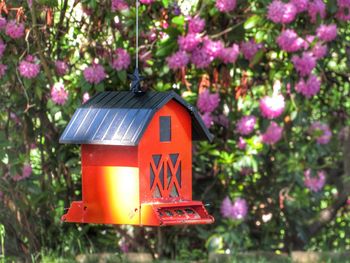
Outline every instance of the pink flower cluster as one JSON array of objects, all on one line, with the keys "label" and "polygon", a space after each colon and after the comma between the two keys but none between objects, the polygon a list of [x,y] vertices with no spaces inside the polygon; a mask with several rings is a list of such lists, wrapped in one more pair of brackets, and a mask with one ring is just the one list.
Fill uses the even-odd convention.
[{"label": "pink flower cluster", "polygon": [[238,144],[237,142],[237,147],[242,150],[244,150],[246,148],[246,144],[247,144],[243,137],[239,137]]},{"label": "pink flower cluster", "polygon": [[120,70],[127,69],[129,66],[131,62],[130,56],[127,51],[121,48],[117,48],[114,52],[112,60],[112,68],[119,71]]},{"label": "pink flower cluster", "polygon": [[330,142],[332,135],[332,133],[328,125],[317,121],[317,122],[312,123],[312,124],[310,127],[310,133],[315,137],[318,144],[327,144]]},{"label": "pink flower cluster", "polygon": [[68,71],[68,67],[67,63],[61,60],[57,60],[56,62],[55,60],[55,67],[56,71],[59,76],[64,76]]},{"label": "pink flower cluster", "polygon": [[26,78],[31,79],[37,77],[37,76],[40,72],[40,65],[38,64],[38,60],[34,57],[30,55],[28,55],[25,59],[20,62],[18,68],[20,75]]},{"label": "pink flower cluster", "polygon": [[284,98],[282,94],[275,94],[271,96],[266,96],[261,99],[260,100],[259,105],[262,116],[269,119],[273,119],[278,117],[283,113],[285,106],[285,102]]},{"label": "pink flower cluster", "polygon": [[311,50],[312,55],[317,59],[319,59],[323,58],[327,55],[328,49],[326,45],[322,45],[321,43],[317,42],[313,47]]},{"label": "pink flower cluster", "polygon": [[307,188],[314,192],[319,192],[324,187],[326,180],[326,175],[325,171],[322,170],[318,171],[316,176],[312,176],[311,173],[311,169],[308,169],[304,171],[304,183]]},{"label": "pink flower cluster", "polygon": [[24,36],[24,30],[25,28],[23,23],[17,23],[16,20],[12,20],[7,23],[5,31],[6,35],[14,39],[16,39],[20,38]]},{"label": "pink flower cluster", "polygon": [[245,218],[247,216],[248,212],[248,205],[245,199],[241,198],[236,198],[234,202],[231,202],[230,198],[226,197],[222,202],[221,207],[221,213],[223,217],[228,218],[234,220],[241,220]]},{"label": "pink flower cluster", "polygon": [[310,21],[313,23],[315,23],[317,19],[317,15],[318,16],[322,19],[324,19],[326,15],[326,4],[322,1],[324,0],[310,0],[308,4],[308,13],[310,17]]},{"label": "pink flower cluster", "polygon": [[252,60],[257,52],[262,48],[262,44],[257,44],[254,39],[250,39],[250,40],[246,42],[242,42],[241,45],[241,50],[243,54],[244,57],[248,60]]},{"label": "pink flower cluster", "polygon": [[178,51],[166,59],[167,62],[169,67],[170,68],[174,70],[184,67],[188,64],[190,59],[188,55],[185,51],[180,51],[182,50]]},{"label": "pink flower cluster", "polygon": [[147,5],[152,4],[154,0],[139,0],[140,2],[141,3]]},{"label": "pink flower cluster", "polygon": [[18,174],[13,177],[13,180],[16,181],[20,181],[25,179],[29,177],[32,173],[32,168],[31,164],[24,164],[22,169],[22,173],[23,174],[19,175]]},{"label": "pink flower cluster", "polygon": [[215,41],[209,38],[208,36],[202,37],[200,33],[204,30],[205,25],[205,21],[198,17],[191,17],[188,21],[188,31],[186,35],[178,37],[177,42],[179,47],[179,51],[170,56],[166,59],[169,67],[170,68],[175,70],[185,66],[190,62],[194,64],[198,68],[206,68],[216,59],[220,59],[224,64],[231,63],[235,63],[239,55],[239,46],[233,43],[231,47],[225,47],[224,43],[220,40]]},{"label": "pink flower cluster", "polygon": [[279,23],[286,24],[290,23],[294,21],[297,14],[297,10],[296,6],[292,3],[285,3],[279,0],[274,0],[269,4],[268,9],[267,18],[274,22],[275,23]]},{"label": "pink flower cluster", "polygon": [[213,112],[218,106],[220,101],[220,97],[218,93],[211,94],[208,89],[205,89],[204,91],[199,94],[199,97],[197,102],[197,106],[201,112],[205,113],[206,112]]},{"label": "pink flower cluster", "polygon": [[320,39],[326,42],[329,42],[334,40],[337,36],[337,28],[336,24],[324,25],[323,24],[319,26],[316,31],[319,38]]},{"label": "pink flower cluster", "polygon": [[239,134],[244,135],[248,135],[253,132],[254,128],[256,124],[256,117],[252,115],[248,115],[243,117],[237,122],[236,126],[236,130]]},{"label": "pink flower cluster", "polygon": [[93,64],[85,69],[83,73],[84,77],[86,80],[88,82],[92,84],[97,84],[99,83],[106,78],[106,74],[104,69],[103,66],[102,66],[98,64],[94,63]]},{"label": "pink flower cluster", "polygon": [[300,37],[297,34],[293,29],[289,29],[282,31],[281,34],[280,34],[277,39],[277,43],[281,49],[287,52],[295,52],[299,50],[303,47],[304,47],[304,40]]},{"label": "pink flower cluster", "polygon": [[272,121],[263,135],[262,133],[261,139],[263,143],[272,145],[278,142],[282,137],[283,128],[278,125],[277,123],[273,122]]},{"label": "pink flower cluster", "polygon": [[296,7],[297,11],[297,13],[300,13],[306,11],[308,7],[308,4],[309,0],[291,0],[291,3]]},{"label": "pink flower cluster", "polygon": [[202,40],[199,34],[195,33],[189,33],[185,36],[179,36],[178,41],[179,49],[185,51],[190,52],[197,48],[197,47],[201,42]]},{"label": "pink flower cluster", "polygon": [[59,82],[53,85],[51,89],[51,98],[54,103],[58,105],[64,105],[68,99],[68,92],[65,88],[64,84]]},{"label": "pink flower cluster", "polygon": [[316,59],[311,52],[303,52],[301,57],[295,55],[292,57],[292,61],[294,65],[295,69],[296,69],[300,76],[304,77],[309,75],[316,66]]},{"label": "pink flower cluster", "polygon": [[296,84],[295,89],[295,90],[303,95],[307,98],[309,98],[313,96],[319,92],[320,88],[321,82],[317,76],[313,74],[311,74],[308,78],[306,82],[302,79]]},{"label": "pink flower cluster", "polygon": [[188,32],[191,33],[199,33],[203,31],[205,27],[205,20],[200,18],[201,17],[193,17],[189,19],[188,28]]},{"label": "pink flower cluster", "polygon": [[338,10],[336,14],[336,17],[340,20],[345,21],[349,21],[350,19],[350,0],[337,0]]},{"label": "pink flower cluster", "polygon": [[124,1],[126,0],[112,0],[111,7],[111,8],[113,12],[128,9],[128,4]]},{"label": "pink flower cluster", "polygon": [[222,49],[220,54],[219,55],[219,56],[223,63],[227,64],[230,63],[235,63],[239,55],[240,50],[238,45],[237,44],[233,44],[232,47],[224,48]]},{"label": "pink flower cluster", "polygon": [[212,124],[213,120],[212,113],[218,106],[220,101],[220,97],[218,93],[210,94],[209,90],[207,89],[206,89],[200,93],[198,98],[197,105],[198,109],[202,112],[202,118],[205,124],[208,129]]},{"label": "pink flower cluster", "polygon": [[221,12],[229,12],[234,10],[236,6],[236,0],[216,0],[216,8]]},{"label": "pink flower cluster", "polygon": [[6,18],[5,18],[0,15],[0,30],[4,30],[6,28],[7,22]]}]

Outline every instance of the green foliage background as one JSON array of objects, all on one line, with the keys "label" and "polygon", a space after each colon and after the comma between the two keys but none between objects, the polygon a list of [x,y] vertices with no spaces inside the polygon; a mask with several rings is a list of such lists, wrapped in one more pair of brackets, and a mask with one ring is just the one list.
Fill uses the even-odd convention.
[{"label": "green foliage background", "polygon": [[[162,91],[174,88],[194,105],[203,76],[207,76],[210,82],[209,89],[220,93],[221,101],[215,115],[225,114],[229,120],[228,128],[215,123],[210,130],[216,136],[213,143],[202,142],[195,145],[193,165],[194,173],[194,199],[204,200],[210,213],[217,219],[214,225],[161,228],[144,228],[124,226],[82,225],[62,223],[60,218],[71,201],[80,198],[80,146],[60,145],[57,140],[77,107],[81,105],[83,92],[87,92],[91,95],[104,90],[128,90],[127,71],[113,71],[104,52],[120,47],[127,49],[130,54],[135,54],[135,10],[132,6],[128,11],[111,12],[110,1],[36,0],[31,10],[25,0],[6,1],[10,10],[6,17],[15,19],[18,7],[23,7],[27,32],[26,39],[13,40],[0,31],[0,36],[8,44],[2,63],[8,65],[8,72],[0,81],[0,189],[2,193],[0,209],[0,221],[6,232],[4,243],[6,254],[27,257],[41,251],[53,250],[62,255],[101,251],[120,251],[121,243],[127,244],[130,251],[145,251],[165,258],[190,259],[203,258],[208,251],[229,252],[234,253],[245,250],[291,251],[297,249],[324,250],[346,250],[350,248],[349,228],[350,224],[349,208],[346,203],[350,191],[347,165],[350,161],[345,153],[347,143],[338,139],[339,131],[349,125],[350,29],[348,22],[340,22],[334,19],[337,8],[335,0],[327,0],[327,18],[311,25],[306,15],[301,15],[290,25],[300,34],[314,33],[320,23],[336,22],[338,26],[338,38],[329,45],[329,55],[319,63],[316,70],[322,79],[321,93],[309,100],[293,91],[288,95],[285,87],[289,83],[293,88],[298,79],[288,54],[280,50],[275,40],[283,27],[266,20],[266,8],[270,1],[262,0],[238,1],[235,12],[221,13],[216,9],[214,0],[178,1],[180,7],[188,6],[189,14],[198,14],[206,20],[206,34],[214,39],[221,39],[228,45],[253,38],[264,46],[250,63],[241,56],[235,64],[225,65],[215,60],[208,69],[198,69],[191,65],[183,72],[170,71],[164,59],[177,50],[177,37],[186,33],[185,15],[175,15],[173,10],[174,2],[168,0],[156,1],[150,6],[140,5],[141,34],[154,29],[158,37],[153,42],[144,37],[141,41],[141,52],[149,52],[152,56],[141,69],[147,79],[144,85],[151,89]],[[274,80],[281,80],[287,108],[278,121],[284,128],[283,139],[274,146],[263,145],[259,140],[259,132],[264,132],[269,122],[260,117],[258,102],[261,97],[271,93]],[[222,218],[220,214],[220,205],[225,196],[246,198],[249,205],[249,216],[243,221],[234,221]],[[243,151],[237,148],[238,136],[235,132],[235,122],[245,114],[253,114],[258,117],[258,128],[255,134],[247,139],[247,148]],[[310,168],[327,170],[327,183],[323,191],[313,194],[303,184],[303,170]],[[40,58],[42,70],[39,76],[33,80],[23,79],[17,72],[18,63],[27,54],[34,54]],[[108,73],[108,78],[99,85],[91,85],[84,80],[82,70],[97,57]],[[319,146],[308,132],[309,125],[316,119],[330,124],[333,134],[331,142],[327,145]],[[69,101],[63,106],[55,105],[50,99],[50,88],[56,81],[63,81],[69,92]],[[70,67],[69,73],[61,78],[55,74],[53,62],[58,59],[68,60]],[[30,178],[17,182],[11,179],[22,170],[24,163],[32,163],[33,172]],[[325,220],[321,211],[330,211],[331,217]],[[53,25],[46,23],[52,10]],[[241,174],[242,168],[251,170],[248,175]],[[263,217],[271,214],[271,219],[265,222]],[[19,121],[14,121],[11,115],[15,114]],[[170,25],[163,29],[164,21]],[[169,37],[162,40],[164,32]],[[117,15],[119,23],[115,23]]]}]

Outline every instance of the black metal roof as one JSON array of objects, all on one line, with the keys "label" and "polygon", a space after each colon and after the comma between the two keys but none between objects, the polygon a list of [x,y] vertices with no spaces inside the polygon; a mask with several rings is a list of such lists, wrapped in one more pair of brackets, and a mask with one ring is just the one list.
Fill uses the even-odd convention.
[{"label": "black metal roof", "polygon": [[212,136],[204,124],[195,107],[188,103],[173,91],[167,92],[161,92],[149,91],[141,95],[136,96],[132,91],[118,91],[116,92],[102,92],[97,94],[76,110],[72,118],[60,138],[60,143],[85,144],[125,145],[138,145],[143,134],[156,112],[168,102],[173,99],[179,103],[187,109],[191,115],[192,121],[192,140],[212,140]]}]

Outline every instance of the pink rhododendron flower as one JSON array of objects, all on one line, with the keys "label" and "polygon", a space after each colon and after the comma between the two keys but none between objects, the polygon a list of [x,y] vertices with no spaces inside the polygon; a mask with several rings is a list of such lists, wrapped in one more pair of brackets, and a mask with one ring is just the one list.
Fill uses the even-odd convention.
[{"label": "pink rhododendron flower", "polygon": [[216,0],[216,8],[221,12],[229,12],[234,10],[236,6],[236,0]]},{"label": "pink rhododendron flower", "polygon": [[7,69],[7,65],[1,64],[0,62],[0,80],[5,74]]},{"label": "pink rhododendron flower", "polygon": [[1,38],[0,39],[0,59],[1,59],[6,48],[6,44],[3,42]]},{"label": "pink rhododendron flower", "polygon": [[287,24],[293,22],[295,19],[297,13],[297,9],[293,3],[285,3],[284,6],[284,12],[281,21],[283,24]]},{"label": "pink rhododendron flower", "polygon": [[229,127],[229,122],[230,122],[227,116],[223,114],[222,114],[218,116],[214,116],[213,118],[214,122],[215,122],[224,127],[227,128]]},{"label": "pink rhododendron flower", "polygon": [[192,51],[202,42],[201,38],[199,34],[191,33],[189,33],[185,36],[179,36],[178,39],[178,43],[180,50],[191,52]]},{"label": "pink rhododendron flower", "polygon": [[247,42],[242,42],[241,45],[241,50],[243,54],[244,57],[248,60],[252,60],[257,52],[262,48],[262,44],[257,44],[254,39],[251,39]]},{"label": "pink rhododendron flower", "polygon": [[296,14],[297,14],[297,10],[296,6],[292,3],[283,3],[282,1],[278,0],[274,0],[269,4],[268,9],[267,18],[272,21],[276,23],[281,23],[286,24],[290,23],[295,20]]},{"label": "pink rhododendron flower", "polygon": [[336,14],[336,16],[339,20],[348,21],[350,20],[350,0],[337,0],[338,10]]},{"label": "pink rhododendron flower", "polygon": [[190,59],[187,53],[183,51],[178,51],[166,59],[167,62],[169,67],[170,68],[175,70],[186,66],[189,62],[189,58]]},{"label": "pink rhododendron flower", "polygon": [[24,30],[25,28],[23,23],[17,23],[16,20],[12,20],[7,23],[5,31],[6,35],[14,39],[16,39],[20,38],[24,36]]},{"label": "pink rhododendron flower", "polygon": [[68,92],[65,88],[64,84],[59,82],[53,85],[51,89],[51,99],[55,104],[60,105],[64,105],[66,102],[68,98]]},{"label": "pink rhododendron flower", "polygon": [[40,65],[37,63],[39,63],[36,58],[30,55],[28,55],[25,59],[20,62],[18,68],[20,75],[26,78],[31,79],[36,77],[40,72]]},{"label": "pink rhododendron flower", "polygon": [[292,29],[289,29],[282,31],[280,35],[278,36],[277,41],[278,44],[281,49],[286,51],[289,52],[295,52],[302,48],[304,44],[304,40],[298,36],[296,32]]},{"label": "pink rhododendron flower", "polygon": [[283,128],[278,125],[277,123],[273,122],[272,121],[263,135],[262,133],[261,139],[263,143],[272,145],[276,143],[280,140],[282,136]]},{"label": "pink rhododendron flower", "polygon": [[319,92],[321,83],[320,79],[315,75],[313,74],[311,74],[308,78],[306,82],[303,79],[298,82],[295,87],[295,90],[303,95],[307,98],[309,98],[315,95]]},{"label": "pink rhododendron flower", "polygon": [[199,33],[203,31],[205,27],[205,20],[200,18],[201,17],[192,17],[194,18],[190,18],[188,25],[188,32],[191,33]]},{"label": "pink rhododendron flower", "polygon": [[261,99],[260,100],[259,105],[262,116],[266,118],[271,119],[279,117],[283,112],[285,107],[285,102],[284,98],[282,94],[276,94],[278,95],[266,96]]},{"label": "pink rhododendron flower", "polygon": [[213,118],[210,112],[206,112],[202,115],[201,115],[203,122],[207,128],[210,128],[213,123]]},{"label": "pink rhododendron flower", "polygon": [[113,12],[128,9],[128,4],[124,1],[126,0],[112,0],[111,7],[111,8]]},{"label": "pink rhododendron flower", "polygon": [[90,98],[90,96],[88,92],[85,92],[83,95],[83,103],[87,102]]},{"label": "pink rhododendron flower", "polygon": [[117,48],[114,52],[112,60],[112,68],[119,71],[120,70],[127,69],[129,66],[131,62],[131,60],[130,56],[127,51],[121,48]]},{"label": "pink rhododendron flower", "polygon": [[303,40],[303,47],[305,50],[309,49],[311,43],[313,43],[313,41],[314,41],[316,37],[313,35],[307,35],[305,38],[304,42]]},{"label": "pink rhododendron flower", "polygon": [[224,48],[222,49],[220,54],[219,57],[222,61],[222,62],[226,64],[229,63],[235,63],[239,55],[240,49],[239,51],[239,47],[237,44],[233,44],[232,47]]},{"label": "pink rhododendron flower", "polygon": [[205,68],[209,66],[210,64],[214,59],[214,57],[207,53],[205,49],[201,48],[197,48],[192,52],[191,57],[191,62],[198,68]]},{"label": "pink rhododendron flower", "polygon": [[68,67],[67,63],[61,60],[57,60],[56,62],[55,60],[55,67],[56,71],[59,76],[64,76],[68,71]]},{"label": "pink rhododendron flower", "polygon": [[316,192],[320,191],[324,186],[326,181],[326,175],[325,171],[322,170],[318,171],[316,176],[312,176],[311,173],[311,169],[308,169],[304,171],[304,182],[305,186],[311,190],[311,191]]},{"label": "pink rhododendron flower", "polygon": [[322,45],[322,44],[318,42],[319,43],[316,43],[313,47],[311,51],[312,54],[315,58],[319,59],[323,58],[327,55],[328,49],[326,45]]},{"label": "pink rhododendron flower", "polygon": [[267,18],[275,23],[280,23],[283,15],[284,13],[284,3],[281,1],[277,0],[273,0],[268,6]]},{"label": "pink rhododendron flower", "polygon": [[239,138],[237,145],[239,149],[244,150],[246,147],[246,140],[245,142],[244,138],[240,137]]},{"label": "pink rhododendron flower", "polygon": [[140,2],[140,3],[148,5],[153,3],[154,0],[139,0]]},{"label": "pink rhododendron flower", "polygon": [[299,13],[300,13],[307,10],[308,6],[309,0],[291,0],[291,4],[292,2],[296,8],[298,14]]},{"label": "pink rhododendron flower", "polygon": [[20,181],[25,179],[29,177],[32,173],[32,168],[31,164],[24,164],[22,169],[22,173],[23,174],[19,175],[18,174],[13,177],[13,180],[16,181]]},{"label": "pink rhododendron flower", "polygon": [[241,198],[236,198],[234,202],[232,203],[228,196],[223,201],[221,205],[221,212],[222,216],[231,219],[235,220],[239,220],[243,219],[247,216],[248,210],[248,205],[245,199]]},{"label": "pink rhododendron flower", "polygon": [[92,84],[97,84],[99,83],[106,78],[106,74],[104,69],[103,66],[102,66],[98,64],[94,63],[93,64],[85,69],[83,73],[84,77],[86,80],[88,82]]},{"label": "pink rhododendron flower", "polygon": [[224,48],[224,45],[222,41],[214,41],[210,39],[206,38],[204,41],[203,45],[202,50],[212,57],[214,59],[220,56],[221,53]]},{"label": "pink rhododendron flower", "polygon": [[326,42],[329,42],[333,40],[337,37],[337,28],[336,24],[325,25],[323,24],[318,27],[316,33],[317,31],[317,36],[322,40]]},{"label": "pink rhododendron flower", "polygon": [[31,164],[24,164],[24,165],[22,169],[22,178],[24,179],[29,177],[32,173],[32,168]]},{"label": "pink rhododendron flower", "polygon": [[253,132],[256,122],[256,117],[252,115],[248,115],[243,117],[237,122],[236,126],[236,130],[239,134],[244,135],[248,135]]},{"label": "pink rhododendron flower", "polygon": [[198,98],[197,105],[197,106],[200,111],[204,113],[208,112],[210,113],[214,111],[218,106],[220,101],[220,97],[218,93],[215,93],[211,94],[208,89],[205,89],[204,91],[200,93]]},{"label": "pink rhododendron flower", "polygon": [[310,0],[309,2],[308,9],[308,13],[310,17],[311,22],[314,23],[315,23],[318,15],[319,15],[321,19],[324,19],[326,15],[326,6],[323,0]]},{"label": "pink rhododendron flower", "polygon": [[310,133],[315,137],[318,144],[328,144],[331,139],[332,135],[332,133],[328,125],[317,121],[312,124],[310,128]]},{"label": "pink rhododendron flower", "polygon": [[309,75],[316,66],[316,59],[311,53],[307,52],[303,52],[301,57],[295,55],[292,57],[292,61],[294,65],[295,69],[296,69],[300,76],[305,76]]},{"label": "pink rhododendron flower", "polygon": [[0,30],[4,30],[6,28],[7,22],[6,18],[5,18],[1,16],[0,17]]}]

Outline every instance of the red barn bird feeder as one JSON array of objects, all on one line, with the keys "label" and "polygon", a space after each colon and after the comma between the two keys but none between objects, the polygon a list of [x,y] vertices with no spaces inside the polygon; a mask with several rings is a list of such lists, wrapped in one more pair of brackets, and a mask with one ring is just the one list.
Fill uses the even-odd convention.
[{"label": "red barn bird feeder", "polygon": [[129,90],[121,92],[102,92],[92,98],[77,110],[60,138],[61,143],[81,144],[82,186],[82,201],[74,201],[66,214],[62,216],[62,220],[68,222],[115,224],[127,224],[149,226],[186,224],[206,224],[214,222],[214,218],[208,214],[201,201],[192,201],[192,140],[211,140],[211,135],[194,107],[190,105],[174,92],[156,92],[150,91],[138,96]]}]

